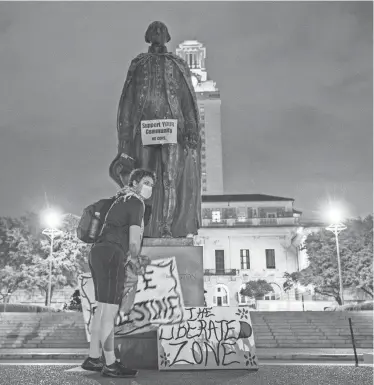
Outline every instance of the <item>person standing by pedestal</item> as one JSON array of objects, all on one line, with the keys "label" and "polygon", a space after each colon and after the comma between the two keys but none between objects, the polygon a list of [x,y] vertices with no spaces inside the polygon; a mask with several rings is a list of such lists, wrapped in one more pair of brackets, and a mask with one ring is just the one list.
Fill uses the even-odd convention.
[{"label": "person standing by pedestal", "polygon": [[[130,174],[128,185],[119,192],[118,196],[107,214],[101,234],[89,253],[89,264],[94,284],[97,307],[92,321],[90,349],[89,356],[82,365],[83,370],[101,371],[103,376],[118,377],[133,377],[137,376],[137,370],[127,368],[121,363],[116,360],[114,349],[114,332],[115,320],[122,297],[125,281],[125,263],[137,264],[140,252],[144,226],[144,200],[150,198],[155,181],[155,177],[152,172],[142,169],[136,169]],[[105,364],[101,358],[101,347],[104,353]]]}]

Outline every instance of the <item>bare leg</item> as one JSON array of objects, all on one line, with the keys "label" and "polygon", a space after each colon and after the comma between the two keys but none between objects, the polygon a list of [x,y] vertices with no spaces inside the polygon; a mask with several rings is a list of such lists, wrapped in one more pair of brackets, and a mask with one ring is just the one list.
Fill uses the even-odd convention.
[{"label": "bare leg", "polygon": [[119,306],[114,304],[101,303],[100,322],[100,338],[104,353],[107,366],[113,364],[116,360],[114,349],[114,332],[115,320],[118,310]]},{"label": "bare leg", "polygon": [[179,167],[181,155],[183,151],[179,144],[170,144],[168,145],[163,145],[162,148],[163,180],[164,188],[163,222],[162,237],[172,237],[171,229],[176,205],[176,189],[178,184],[180,173]]}]

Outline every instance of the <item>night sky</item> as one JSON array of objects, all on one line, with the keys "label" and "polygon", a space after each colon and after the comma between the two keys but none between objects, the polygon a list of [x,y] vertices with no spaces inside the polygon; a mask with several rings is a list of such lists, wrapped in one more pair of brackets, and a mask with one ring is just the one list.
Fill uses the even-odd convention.
[{"label": "night sky", "polygon": [[143,36],[150,22],[157,20],[167,23],[172,39],[168,46],[172,52],[181,41],[197,39],[207,47],[206,64],[209,78],[215,80],[221,92],[224,172],[224,187],[227,194],[260,193],[295,198],[295,208],[304,211],[304,217],[316,216],[328,199],[337,199],[344,202],[351,216],[366,215],[373,211],[373,61],[372,33],[373,11],[371,2],[122,2],[49,2],[0,2],[0,215],[18,216],[27,210],[40,211],[45,204],[45,197],[64,211],[80,214],[85,206],[115,192],[117,187],[108,175],[108,168],[117,151],[116,120],[118,102],[130,61],[140,53],[148,50]]}]

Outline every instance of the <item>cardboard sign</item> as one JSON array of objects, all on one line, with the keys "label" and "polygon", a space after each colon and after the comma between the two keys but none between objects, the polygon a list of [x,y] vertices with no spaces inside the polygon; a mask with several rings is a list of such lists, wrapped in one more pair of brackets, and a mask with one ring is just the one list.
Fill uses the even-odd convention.
[{"label": "cardboard sign", "polygon": [[[184,304],[175,257],[154,260],[147,267],[144,273],[138,277],[133,307],[128,315],[124,316],[119,310],[116,320],[115,335],[121,336],[157,330],[159,325],[170,325],[182,322],[184,314]],[[94,297],[94,288],[90,272],[80,276],[80,289],[82,301],[82,307],[86,328],[87,337],[90,341],[90,329],[96,304]]]},{"label": "cardboard sign", "polygon": [[159,120],[153,120],[141,121],[141,128],[142,144],[145,145],[175,144],[177,143],[177,119],[161,119]]},{"label": "cardboard sign", "polygon": [[249,309],[238,307],[187,307],[185,311],[185,322],[171,326],[161,326],[158,331],[158,360],[159,370],[228,369],[246,369],[257,370],[258,368],[253,331]]},{"label": "cardboard sign", "polygon": [[79,276],[79,287],[81,298],[82,310],[84,321],[87,340],[90,343],[91,334],[92,318],[95,312],[97,306],[94,295],[94,287],[92,278],[90,273],[85,273]]}]

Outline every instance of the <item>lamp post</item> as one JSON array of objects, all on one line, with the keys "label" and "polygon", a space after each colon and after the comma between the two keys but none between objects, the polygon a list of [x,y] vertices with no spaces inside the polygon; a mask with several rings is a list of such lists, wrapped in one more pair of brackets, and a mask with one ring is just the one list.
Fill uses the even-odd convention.
[{"label": "lamp post", "polygon": [[339,212],[335,210],[331,210],[329,215],[333,222],[330,226],[326,227],[326,230],[333,232],[335,236],[337,255],[338,264],[339,282],[339,288],[340,288],[339,292],[342,304],[344,306],[343,287],[342,277],[341,266],[340,255],[339,246],[339,242],[338,237],[339,233],[347,228],[344,224],[340,222],[341,218]]},{"label": "lamp post", "polygon": [[44,222],[48,227],[41,232],[50,238],[51,245],[50,243],[49,272],[48,294],[47,301],[47,306],[50,307],[51,301],[52,274],[52,267],[53,253],[54,239],[63,232],[59,230],[58,231],[58,227],[61,223],[61,215],[54,211],[50,210],[44,214]]}]

